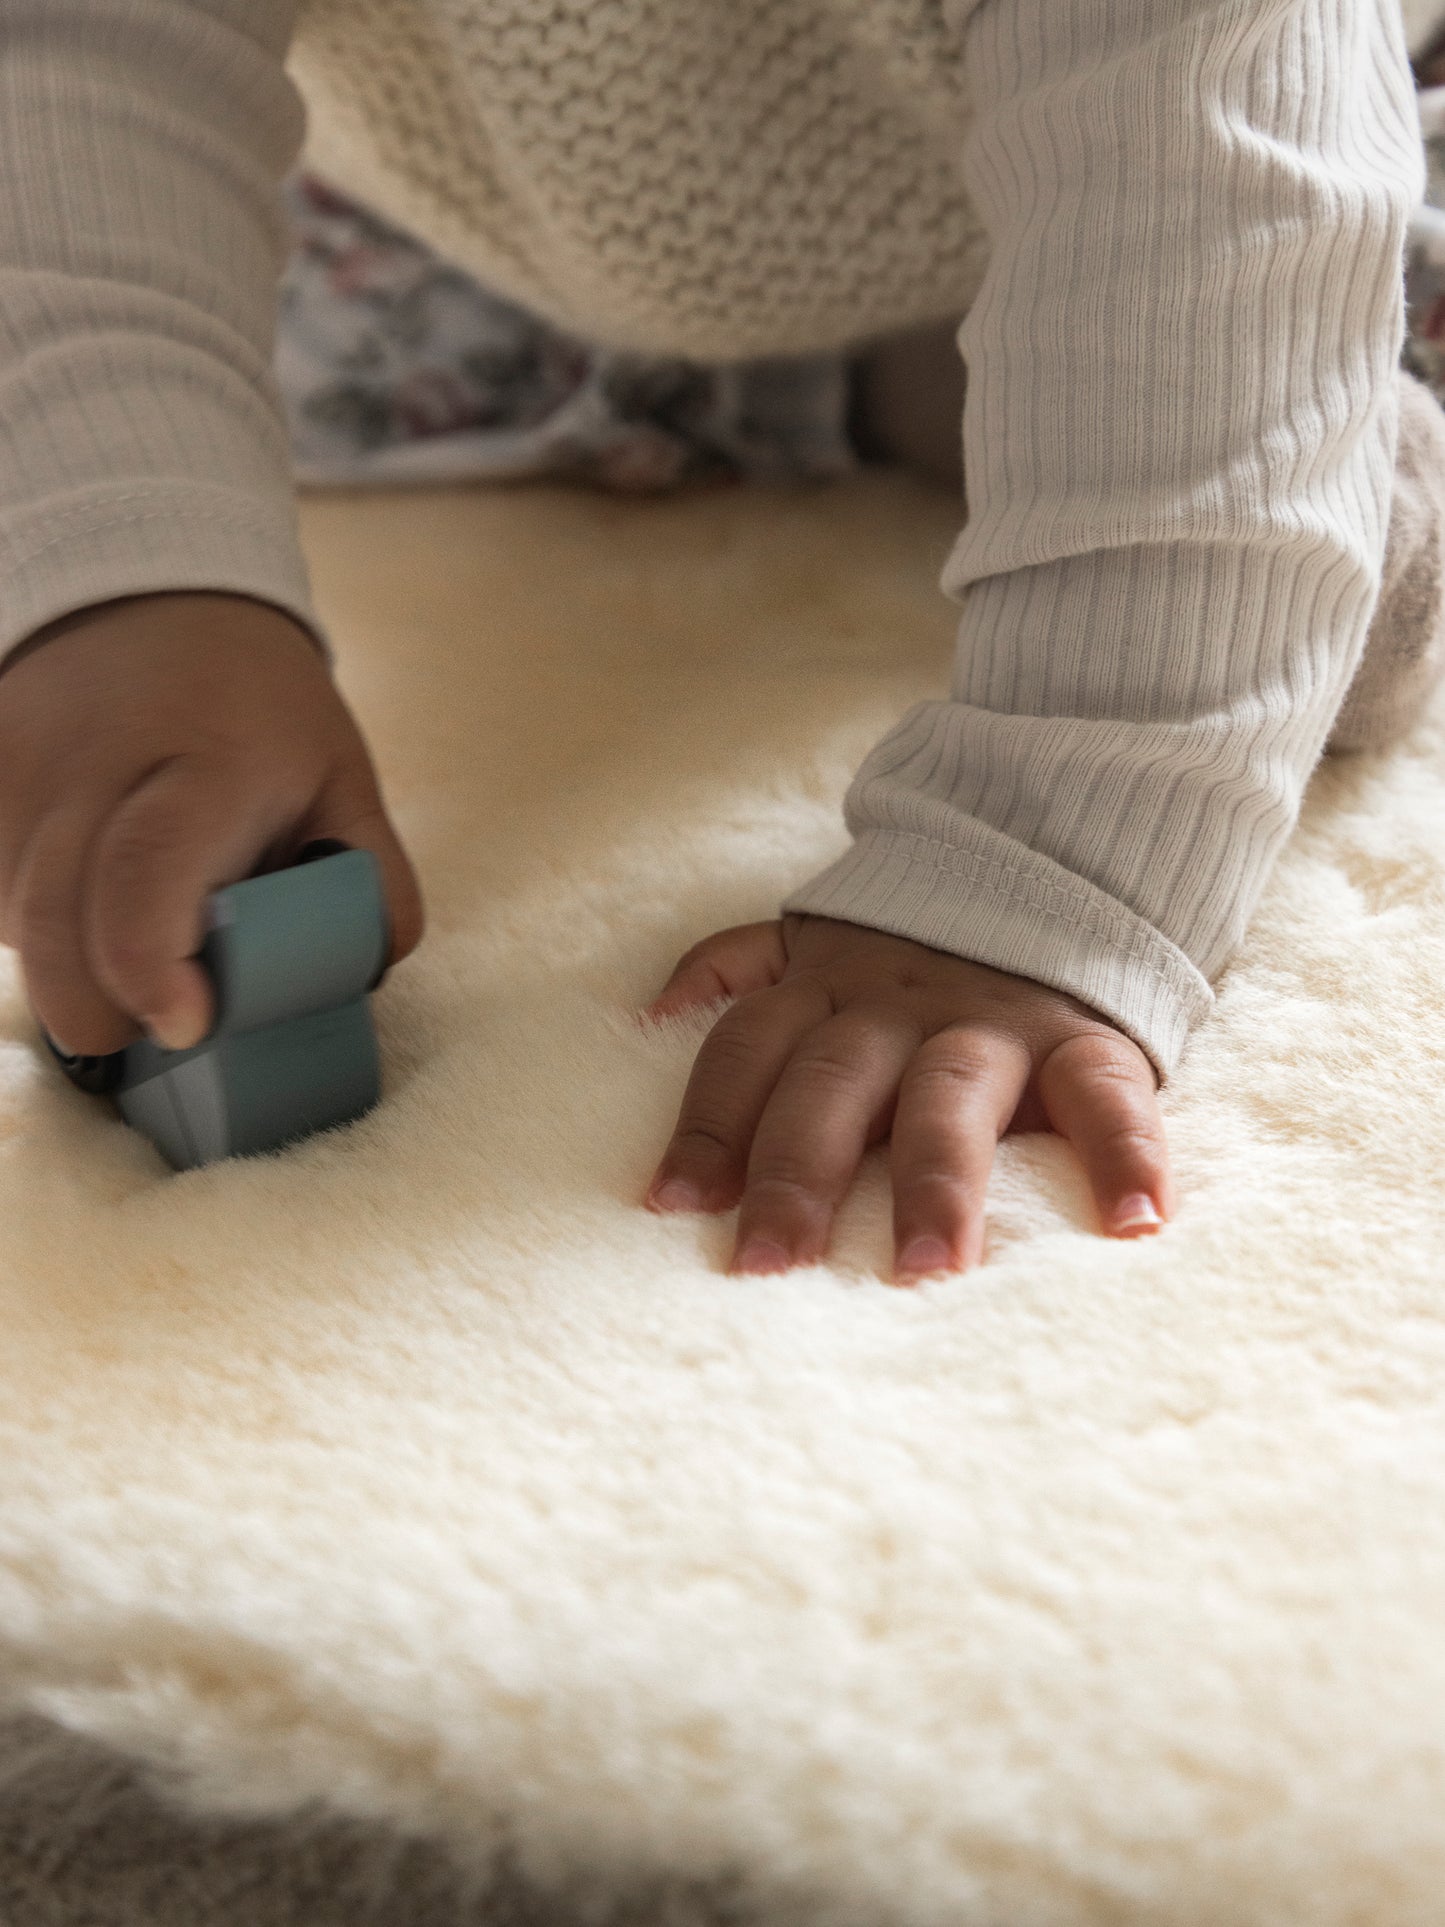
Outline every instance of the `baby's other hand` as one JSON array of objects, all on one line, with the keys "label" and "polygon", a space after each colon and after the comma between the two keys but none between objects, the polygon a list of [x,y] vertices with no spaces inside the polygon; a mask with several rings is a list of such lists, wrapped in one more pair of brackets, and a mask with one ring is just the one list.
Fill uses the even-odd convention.
[{"label": "baby's other hand", "polygon": [[733,1272],[773,1272],[822,1259],[838,1207],[866,1148],[889,1136],[897,1283],[973,1265],[982,1257],[985,1193],[997,1140],[1008,1131],[1053,1130],[1068,1138],[1084,1163],[1105,1229],[1122,1237],[1153,1231],[1173,1213],[1173,1192],[1155,1073],[1143,1051],[1104,1017],[1068,993],[878,930],[836,919],[791,913],[782,919],[721,930],[686,952],[643,1020],[733,996],[699,1049],[674,1131],[645,1200],[649,1208],[725,1211],[741,1200]]},{"label": "baby's other hand", "polygon": [[306,842],[329,837],[372,850],[381,868],[395,962],[419,941],[424,913],[416,877],[386,813],[367,746],[308,630],[274,606],[228,593],[176,591],[119,598],[50,623],[7,657],[0,673],[0,940],[18,949],[35,1016],[70,1054],[104,1055],[133,1041],[139,1028],[173,1049],[195,1044],[214,1021],[209,978],[193,959],[203,940],[206,898],[219,887],[292,860]]}]

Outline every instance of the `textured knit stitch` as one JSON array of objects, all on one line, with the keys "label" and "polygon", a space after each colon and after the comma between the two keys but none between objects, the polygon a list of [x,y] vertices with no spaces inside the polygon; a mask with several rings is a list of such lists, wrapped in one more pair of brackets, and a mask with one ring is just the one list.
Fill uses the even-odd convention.
[{"label": "textured knit stitch", "polygon": [[239,0],[9,0],[0,55],[0,649],[66,609],[141,589],[206,587],[262,596],[319,630],[295,536],[284,429],[269,362],[284,238],[276,186],[299,150],[308,102],[311,162],[507,293],[580,332],[621,345],[721,359],[835,347],[962,313],[968,518],[941,581],[964,605],[949,695],[908,713],[864,761],[844,803],[852,847],[783,905],[869,924],[1070,990],[1133,1035],[1166,1077],[1243,931],[1354,673],[1379,589],[1397,436],[1403,236],[1425,174],[1397,0],[472,0]]}]

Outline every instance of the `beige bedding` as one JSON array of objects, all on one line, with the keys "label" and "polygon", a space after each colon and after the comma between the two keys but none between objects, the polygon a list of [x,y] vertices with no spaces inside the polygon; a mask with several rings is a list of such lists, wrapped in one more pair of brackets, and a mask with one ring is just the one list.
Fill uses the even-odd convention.
[{"label": "beige bedding", "polygon": [[[875,475],[810,492],[726,491],[647,504],[528,488],[310,502],[307,541],[343,670],[429,895],[430,936],[376,997],[389,1093],[371,1118],[278,1157],[169,1176],[148,1146],[44,1066],[13,976],[0,1005],[0,1693],[17,1716],[0,1813],[0,1908],[7,1927],[323,1927],[442,1920],[414,1860],[393,1861],[388,1827],[444,1843],[508,1899],[452,1919],[516,1918],[523,1887],[553,1920],[600,1912],[885,1927],[1440,1927],[1445,1845],[1445,722],[1437,706],[1391,756],[1327,759],[1249,936],[1165,1099],[1181,1205],[1162,1236],[1125,1245],[1100,1238],[1072,1151],[1048,1135],[1000,1146],[985,1267],[910,1294],[889,1289],[886,1150],[866,1159],[825,1265],[779,1278],[725,1277],[732,1220],[656,1219],[638,1201],[667,1137],[707,1015],[646,1036],[631,1021],[688,943],[758,916],[844,844],[839,798],[860,755],[907,705],[946,686],[953,616],[935,587],[955,509],[900,477]],[[36,1713],[119,1751],[224,1830],[185,1825],[27,1720]],[[370,1846],[320,1862],[265,1829],[311,1804],[368,1824]],[[537,754],[561,750],[567,781],[523,809]]]}]

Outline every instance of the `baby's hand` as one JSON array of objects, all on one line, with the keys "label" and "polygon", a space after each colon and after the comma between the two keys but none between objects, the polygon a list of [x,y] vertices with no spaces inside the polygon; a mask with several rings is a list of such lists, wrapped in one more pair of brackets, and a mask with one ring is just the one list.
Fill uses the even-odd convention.
[{"label": "baby's hand", "polygon": [[674,1132],[645,1201],[649,1208],[722,1211],[741,1201],[733,1272],[774,1272],[824,1256],[833,1219],[865,1148],[890,1135],[896,1283],[975,1264],[982,1256],[985,1192],[997,1140],[1007,1131],[1055,1130],[1072,1142],[1088,1173],[1105,1228],[1117,1236],[1152,1231],[1173,1213],[1173,1191],[1153,1068],[1140,1048],[1099,1014],[1067,993],[860,924],[793,913],[782,919],[719,931],[687,952],[643,1019],[734,996],[700,1047]]},{"label": "baby's hand", "polygon": [[173,1049],[199,1042],[214,1021],[209,981],[192,958],[202,942],[204,902],[212,890],[290,860],[308,841],[329,836],[373,851],[381,867],[392,937],[389,963],[405,955],[420,938],[423,911],[415,876],[387,817],[365,743],[308,631],[271,604],[223,593],[177,592],[129,597],[75,613],[29,638],[0,669],[0,939],[18,949],[35,1015],[70,1054],[102,1055],[134,1041],[139,1026]]}]

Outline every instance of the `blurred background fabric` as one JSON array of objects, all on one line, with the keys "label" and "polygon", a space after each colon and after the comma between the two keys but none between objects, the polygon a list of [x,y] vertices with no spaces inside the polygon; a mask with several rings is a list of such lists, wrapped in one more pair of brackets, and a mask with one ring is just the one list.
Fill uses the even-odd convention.
[{"label": "blurred background fabric", "polygon": [[[469,276],[332,184],[301,168],[283,186],[296,243],[280,284],[276,370],[288,419],[299,486],[387,485],[467,480],[567,479],[625,493],[653,493],[700,481],[825,480],[852,472],[865,457],[853,416],[857,377],[864,351],[715,365],[617,350],[564,333]],[[1430,39],[1415,60],[1428,170],[1427,196],[1411,223],[1406,262],[1407,335],[1402,360],[1445,404],[1445,52]]]},{"label": "blurred background fabric", "polygon": [[590,482],[618,492],[655,492],[695,479],[833,478],[857,466],[847,431],[850,362],[836,354],[711,366],[611,349],[564,334],[435,255],[427,246],[312,174],[298,171],[283,189],[297,240],[280,288],[276,368],[291,428],[299,484],[374,484],[538,477]]}]

